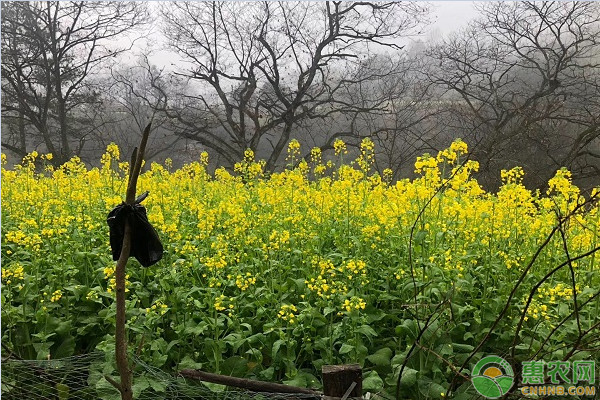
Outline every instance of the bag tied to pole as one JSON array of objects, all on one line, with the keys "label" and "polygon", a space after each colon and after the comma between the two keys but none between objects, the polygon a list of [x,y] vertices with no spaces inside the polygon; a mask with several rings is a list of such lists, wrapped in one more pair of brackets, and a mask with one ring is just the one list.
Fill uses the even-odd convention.
[{"label": "bag tied to pole", "polygon": [[124,202],[114,208],[107,216],[107,221],[110,232],[110,244],[112,251],[112,256],[114,261],[118,260],[120,256],[122,248],[125,226],[125,222],[129,220],[131,232],[131,248],[130,255],[136,258],[142,266],[148,267],[158,262],[163,257],[163,247],[156,231],[148,220],[146,210],[140,203],[147,197],[148,191],[136,198],[134,206]]}]

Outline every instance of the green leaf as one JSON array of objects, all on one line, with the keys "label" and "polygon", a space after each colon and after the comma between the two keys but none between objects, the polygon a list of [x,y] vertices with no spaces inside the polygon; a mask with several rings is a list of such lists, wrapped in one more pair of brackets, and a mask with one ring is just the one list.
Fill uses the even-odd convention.
[{"label": "green leaf", "polygon": [[367,356],[367,359],[372,363],[377,366],[389,366],[391,363],[391,358],[394,352],[390,348],[386,347],[376,351],[374,354]]},{"label": "green leaf", "polygon": [[145,376],[140,376],[135,378],[132,387],[133,397],[135,398],[139,398],[142,392],[150,387],[150,384]]},{"label": "green leaf", "polygon": [[414,243],[421,244],[422,244],[427,235],[428,232],[426,231],[419,231],[413,236],[414,242]]},{"label": "green leaf", "polygon": [[339,354],[346,354],[352,351],[355,347],[352,345],[345,343],[343,343],[339,351]]},{"label": "green leaf", "polygon": [[56,383],[56,388],[59,400],[68,400],[69,398],[69,394],[70,388],[66,384],[60,383]]},{"label": "green leaf", "polygon": [[437,349],[438,354],[439,354],[442,356],[448,356],[453,354],[454,353],[454,349],[452,344],[444,343],[440,345],[439,345]]},{"label": "green leaf", "polygon": [[181,341],[179,340],[172,340],[172,341],[168,343],[166,350],[167,354],[171,349],[172,347],[181,343]]},{"label": "green leaf", "polygon": [[187,355],[179,362],[178,367],[178,369],[201,369],[203,364],[199,362],[194,361],[189,355]]},{"label": "green leaf", "polygon": [[226,391],[227,387],[227,386],[224,385],[207,382],[202,382],[202,384],[209,388],[212,392],[220,393]]},{"label": "green leaf", "polygon": [[336,311],[336,309],[332,307],[325,307],[323,310],[323,315],[326,316]]},{"label": "green leaf", "polygon": [[152,378],[148,378],[148,383],[149,381],[150,386],[155,392],[160,393],[164,393],[166,390],[168,385],[166,381]]},{"label": "green leaf", "polygon": [[356,328],[355,332],[360,333],[364,335],[368,338],[376,337],[377,335],[377,333],[371,326],[367,325],[363,325],[357,328]]},{"label": "green leaf", "polygon": [[275,371],[274,367],[270,367],[260,372],[259,375],[262,378],[266,380],[272,380],[274,379]]},{"label": "green leaf", "polygon": [[197,324],[196,325],[193,321],[189,321],[186,325],[185,330],[184,328],[184,333],[187,334],[195,336],[200,336],[204,334],[207,330],[208,326],[205,322],[201,322]]},{"label": "green leaf", "polygon": [[247,360],[242,357],[238,356],[234,356],[229,358],[224,361],[221,367],[221,374],[226,375],[240,377],[244,376],[248,370]]},{"label": "green leaf", "polygon": [[474,348],[474,346],[466,344],[453,343],[452,346],[455,352],[460,353],[470,353]]},{"label": "green leaf", "polygon": [[295,285],[298,288],[296,289],[302,290],[304,289],[306,285],[305,282],[305,278],[298,278],[293,280]]},{"label": "green leaf", "polygon": [[399,297],[393,295],[387,292],[382,292],[378,297],[378,301],[394,301],[399,299]]},{"label": "green leaf", "polygon": [[306,376],[301,373],[297,373],[292,379],[283,381],[284,384],[292,386],[301,387],[307,387],[307,381]]},{"label": "green leaf", "polygon": [[370,371],[365,374],[362,384],[363,390],[376,392],[380,391],[383,387],[384,382],[376,371]]},{"label": "green leaf", "polygon": [[68,336],[65,340],[63,340],[57,348],[53,355],[53,358],[58,359],[68,357],[73,355],[75,350],[75,344],[76,346],[75,340],[72,336]]},{"label": "green leaf", "polygon": [[[120,392],[105,379],[102,376],[97,382],[95,386],[96,388],[96,394],[99,399],[106,400],[120,400],[121,396]],[[116,381],[118,381],[118,377],[111,377]]]},{"label": "green leaf", "polygon": [[272,357],[273,359],[277,359],[277,356],[282,345],[286,343],[283,340],[279,339],[274,342],[272,348]]},{"label": "green leaf", "polygon": [[440,399],[445,395],[446,391],[444,387],[437,383],[430,380],[423,380],[423,379],[419,381],[419,391],[424,395],[429,398]]},{"label": "green leaf", "polygon": [[303,371],[299,371],[293,379],[284,381],[285,384],[293,386],[313,388],[319,386],[319,380],[313,375],[307,372]]},{"label": "green leaf", "polygon": [[71,329],[72,329],[72,325],[71,321],[61,321],[54,329],[54,331],[57,335],[64,336],[68,335]]},{"label": "green leaf", "polygon": [[414,320],[407,319],[405,320],[404,320],[402,324],[396,327],[396,332],[399,336],[400,335],[408,336],[412,338],[416,338],[418,334],[418,328]]},{"label": "green leaf", "polygon": [[36,357],[37,360],[47,360],[50,355],[50,347],[55,343],[53,342],[47,342],[45,343],[34,343],[32,344],[37,354]]},{"label": "green leaf", "polygon": [[413,386],[415,385],[417,381],[418,371],[414,369],[406,367],[403,372],[403,374],[401,380],[401,386]]},{"label": "green leaf", "polygon": [[250,355],[250,359],[253,359],[260,363],[262,360],[262,353],[259,349],[253,348],[251,348],[244,353]]}]

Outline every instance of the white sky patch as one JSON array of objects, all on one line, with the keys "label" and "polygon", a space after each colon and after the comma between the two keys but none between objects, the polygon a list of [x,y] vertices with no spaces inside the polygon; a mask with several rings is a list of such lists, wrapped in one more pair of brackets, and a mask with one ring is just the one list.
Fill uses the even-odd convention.
[{"label": "white sky patch", "polygon": [[464,27],[473,19],[477,17],[477,12],[474,5],[478,2],[466,1],[436,1],[431,3],[433,6],[433,10],[432,15],[435,21],[430,28],[432,32],[436,31],[440,34],[446,37],[450,34]]}]

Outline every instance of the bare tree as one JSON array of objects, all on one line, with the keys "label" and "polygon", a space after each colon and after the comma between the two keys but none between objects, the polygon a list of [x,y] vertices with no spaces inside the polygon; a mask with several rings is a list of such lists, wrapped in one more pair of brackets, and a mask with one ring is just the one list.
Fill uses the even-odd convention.
[{"label": "bare tree", "polygon": [[[149,64],[148,53],[140,55],[136,63],[124,66],[116,65],[111,68],[110,74],[99,83],[104,89],[102,108],[100,115],[102,125],[93,132],[94,146],[88,146],[88,150],[97,154],[105,149],[110,142],[117,142],[125,154],[130,153],[138,144],[141,139],[141,135],[149,121],[153,121],[150,130],[150,138],[147,144],[146,153],[146,160],[156,160],[159,155],[171,157],[181,155],[181,148],[182,137],[174,134],[172,125],[165,113],[157,111],[163,107],[165,99],[161,91],[156,89],[156,80],[163,71]],[[181,92],[182,88],[175,88],[171,84],[171,89]],[[174,157],[182,161],[182,157]]]},{"label": "bare tree", "polygon": [[[371,108],[365,108],[362,112],[354,114],[360,122],[354,131],[363,134],[355,136],[359,139],[368,134],[376,143],[376,166],[379,171],[388,168],[392,170],[394,179],[411,172],[415,157],[426,152],[433,152],[439,149],[438,137],[440,133],[429,121],[441,111],[435,96],[435,86],[428,84],[426,79],[427,62],[422,51],[416,51],[414,44],[404,57],[379,56],[374,58],[373,63],[365,74],[373,74],[377,69],[387,72],[371,85],[355,85],[349,104],[371,104]],[[379,63],[389,64],[391,67],[377,67]],[[375,99],[385,100],[380,105]]]},{"label": "bare tree", "polygon": [[[115,46],[111,39],[124,35],[143,22],[146,17],[145,4],[137,2],[2,2],[2,90],[4,97],[2,108],[3,116],[17,115],[19,124],[30,125],[33,129],[28,133],[34,146],[41,142],[55,157],[55,162],[60,163],[81,152],[87,137],[94,128],[99,92],[88,79],[107,61],[112,59],[129,48]],[[3,137],[2,146],[18,153],[28,152],[23,129],[19,126],[19,141]]]},{"label": "bare tree", "polygon": [[[169,47],[183,57],[186,66],[177,71],[178,76],[189,80],[191,89],[186,95],[185,107],[175,107],[168,93],[165,111],[180,124],[180,132],[221,155],[230,165],[241,158],[245,149],[250,148],[267,156],[267,169],[274,169],[293,133],[307,123],[346,113],[354,117],[361,110],[385,109],[388,98],[365,99],[359,104],[348,102],[350,89],[358,85],[368,85],[395,71],[393,67],[366,75],[363,63],[378,49],[386,48],[395,51],[401,48],[397,41],[402,37],[415,33],[427,11],[424,3],[325,2],[321,3],[289,2],[238,3],[230,2],[186,2],[165,4],[162,14]],[[206,123],[195,123],[189,120],[193,110],[203,110]],[[214,129],[213,121],[217,122],[219,129]]]},{"label": "bare tree", "polygon": [[480,5],[481,18],[470,25],[469,29],[431,50],[430,54],[438,68],[431,75],[432,81],[448,90],[443,98],[451,102],[449,118],[444,121],[445,126],[466,134],[472,142],[477,143],[476,154],[481,161],[486,181],[493,186],[499,183],[497,169],[523,163],[529,172],[530,183],[539,186],[545,183],[554,170],[563,166],[570,168],[579,179],[600,176],[600,4],[591,2],[493,2]]}]

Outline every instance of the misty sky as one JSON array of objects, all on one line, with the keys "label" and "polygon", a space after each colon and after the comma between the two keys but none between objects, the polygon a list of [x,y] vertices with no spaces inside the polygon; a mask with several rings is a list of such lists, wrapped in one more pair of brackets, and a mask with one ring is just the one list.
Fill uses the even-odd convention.
[{"label": "misty sky", "polygon": [[[426,41],[434,37],[437,39],[439,35],[446,36],[457,30],[466,26],[469,21],[478,15],[474,5],[478,2],[466,1],[434,1],[429,3],[432,5],[431,19],[432,23],[421,39]],[[175,64],[179,64],[178,56],[169,51],[161,50],[162,44],[161,35],[156,32],[149,36],[149,40],[143,42],[144,44],[138,43],[142,48],[148,46],[152,48],[152,54],[150,58],[152,62],[170,69]]]},{"label": "misty sky", "polygon": [[438,19],[432,25],[432,29],[438,29],[444,36],[458,29],[463,27],[472,19],[476,17],[477,13],[474,7],[475,2],[467,1],[438,1],[432,3],[434,7],[433,15]]}]

